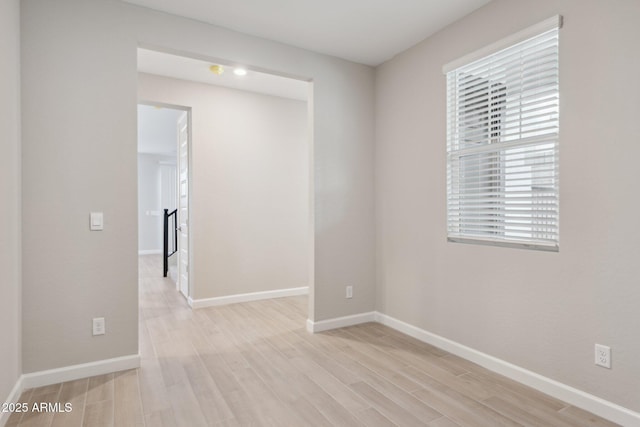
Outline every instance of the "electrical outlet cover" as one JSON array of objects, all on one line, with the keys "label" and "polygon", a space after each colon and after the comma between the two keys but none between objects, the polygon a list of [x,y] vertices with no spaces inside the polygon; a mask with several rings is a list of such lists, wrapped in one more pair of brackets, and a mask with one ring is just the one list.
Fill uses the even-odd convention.
[{"label": "electrical outlet cover", "polygon": [[609,369],[611,368],[611,351],[610,347],[598,344],[595,344],[595,364]]},{"label": "electrical outlet cover", "polygon": [[93,321],[93,334],[94,336],[99,335],[104,335],[106,332],[105,318],[94,318]]}]

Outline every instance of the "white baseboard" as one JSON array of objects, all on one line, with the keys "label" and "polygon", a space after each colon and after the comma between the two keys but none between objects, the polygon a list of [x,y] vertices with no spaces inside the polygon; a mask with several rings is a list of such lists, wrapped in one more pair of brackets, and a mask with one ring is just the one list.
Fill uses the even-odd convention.
[{"label": "white baseboard", "polygon": [[556,398],[624,426],[640,426],[640,414],[626,408],[528,370],[443,337],[419,328],[384,314],[376,312],[375,317],[377,322],[390,327],[401,332],[482,366],[490,370]]},{"label": "white baseboard", "polygon": [[[6,403],[16,403],[24,390],[27,389],[99,375],[130,369],[134,369],[140,366],[140,355],[126,356],[60,368],[30,373],[21,375],[7,398]],[[8,420],[11,414],[7,412],[0,411],[0,426],[4,426]]]},{"label": "white baseboard", "polygon": [[162,254],[162,249],[157,249],[153,250],[139,250],[139,255],[158,255]]},{"label": "white baseboard", "polygon": [[[6,400],[5,403],[17,403],[25,387],[23,385],[23,376],[20,376],[17,381]],[[5,426],[12,412],[6,412],[0,411],[0,426]]]},{"label": "white baseboard", "polygon": [[320,332],[369,322],[374,322],[376,317],[376,312],[370,312],[366,313],[363,313],[325,320],[314,322],[307,318],[307,330],[312,333]]},{"label": "white baseboard", "polygon": [[130,369],[134,369],[140,367],[140,355],[132,355],[103,360],[82,364],[75,365],[54,369],[24,374],[21,378],[23,389],[43,386],[63,382]]},{"label": "white baseboard", "polygon": [[307,287],[301,287],[297,288],[293,288],[277,290],[258,292],[232,295],[220,297],[201,299],[196,299],[188,298],[189,305],[194,309],[245,302],[292,296],[307,295],[309,291]]},{"label": "white baseboard", "polygon": [[577,407],[624,426],[640,426],[640,413],[634,411],[580,390],[541,375],[443,337],[394,318],[379,312],[374,311],[315,322],[307,319],[307,330],[313,333],[375,321],[424,342],[435,346],[518,382]]}]

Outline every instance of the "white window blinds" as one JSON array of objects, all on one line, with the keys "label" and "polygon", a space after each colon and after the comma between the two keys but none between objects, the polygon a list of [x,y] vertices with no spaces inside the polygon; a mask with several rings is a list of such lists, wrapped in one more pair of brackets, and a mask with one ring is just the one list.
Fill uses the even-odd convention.
[{"label": "white window blinds", "polygon": [[558,250],[559,238],[558,228],[559,212],[558,190],[559,78],[558,41],[559,19],[555,18],[556,25],[507,47],[447,71],[447,181],[448,237],[450,241],[481,243],[549,250]]}]

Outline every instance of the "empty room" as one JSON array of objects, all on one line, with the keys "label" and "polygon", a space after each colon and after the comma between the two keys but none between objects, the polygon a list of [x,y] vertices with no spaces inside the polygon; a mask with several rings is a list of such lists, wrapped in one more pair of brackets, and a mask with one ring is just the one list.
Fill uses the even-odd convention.
[{"label": "empty room", "polygon": [[[230,2],[219,0],[3,0],[0,4],[0,128],[2,132],[0,264],[1,269],[0,426],[206,426],[265,425],[288,426],[640,426],[640,229],[637,225],[640,142],[640,3],[636,0],[251,0]],[[139,150],[140,106],[152,112],[175,109],[168,151]],[[261,78],[264,91],[224,85],[223,79],[243,85]],[[172,227],[161,222],[164,209],[178,211]],[[206,74],[206,82],[188,77],[189,64]],[[281,84],[296,86],[301,96],[284,95]],[[152,176],[150,185],[138,185],[139,176]],[[155,58],[175,62],[154,69]],[[164,256],[175,271],[163,275]],[[164,248],[159,233],[172,234]]]}]

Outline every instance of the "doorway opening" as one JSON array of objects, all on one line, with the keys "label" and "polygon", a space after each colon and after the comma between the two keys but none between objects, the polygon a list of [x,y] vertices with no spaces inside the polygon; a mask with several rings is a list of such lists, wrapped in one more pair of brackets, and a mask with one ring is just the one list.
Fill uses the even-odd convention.
[{"label": "doorway opening", "polygon": [[138,106],[138,226],[139,255],[141,259],[140,265],[145,267],[152,276],[161,274],[171,280],[187,301],[190,296],[189,285],[189,154],[190,116],[188,107],[163,104],[151,101],[141,101]]},{"label": "doorway opening", "polygon": [[[188,263],[184,269],[188,274],[188,288],[185,294],[191,307],[198,308],[280,297],[298,298],[294,305],[305,305],[309,314],[313,306],[313,191],[312,118],[311,103],[312,83],[308,80],[290,78],[228,63],[213,62],[140,48],[138,52],[138,96],[149,104],[163,107],[188,106],[189,176],[187,183],[177,180],[177,207],[180,212],[180,196],[185,190],[191,202],[187,206],[191,221],[181,222],[180,227],[188,231]],[[184,244],[178,236],[178,254]],[[175,174],[181,175],[178,166]],[[179,268],[176,275],[181,279]]]}]

